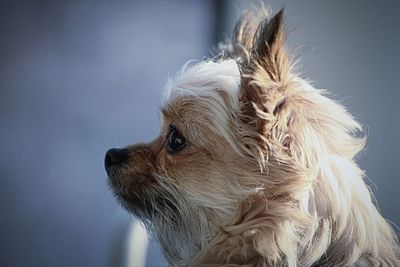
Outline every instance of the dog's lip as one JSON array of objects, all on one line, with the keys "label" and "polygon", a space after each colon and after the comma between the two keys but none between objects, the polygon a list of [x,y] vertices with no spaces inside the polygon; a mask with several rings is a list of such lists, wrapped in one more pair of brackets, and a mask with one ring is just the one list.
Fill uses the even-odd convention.
[{"label": "dog's lip", "polygon": [[121,168],[121,164],[117,164],[115,165],[109,166],[105,168],[106,170],[106,174],[107,172],[108,177],[113,176],[114,176],[117,169]]},{"label": "dog's lip", "polygon": [[122,179],[124,178],[119,176],[121,175],[118,175],[118,173],[116,169],[117,169],[116,166],[114,166],[110,168],[109,169],[107,172],[107,176],[109,180],[113,181],[117,181]]},{"label": "dog's lip", "polygon": [[133,183],[138,186],[144,184],[149,183],[149,184],[155,179],[149,175],[145,173],[134,173],[126,175],[120,175],[117,170],[114,168],[109,170],[108,179],[113,187],[123,187],[129,184]]}]

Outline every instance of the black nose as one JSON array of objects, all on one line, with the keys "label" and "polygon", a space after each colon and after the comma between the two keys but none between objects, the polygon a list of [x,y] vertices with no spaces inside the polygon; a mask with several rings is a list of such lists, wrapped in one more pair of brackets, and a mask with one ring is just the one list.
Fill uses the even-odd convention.
[{"label": "black nose", "polygon": [[108,174],[110,170],[113,165],[116,165],[121,163],[125,161],[128,157],[128,150],[126,149],[121,149],[113,148],[111,149],[110,149],[106,152],[104,162],[106,171]]}]

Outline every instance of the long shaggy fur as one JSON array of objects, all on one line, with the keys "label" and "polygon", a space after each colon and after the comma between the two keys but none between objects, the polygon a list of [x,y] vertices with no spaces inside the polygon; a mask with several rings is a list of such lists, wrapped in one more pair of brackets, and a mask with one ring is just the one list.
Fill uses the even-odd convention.
[{"label": "long shaggy fur", "polygon": [[[293,63],[284,45],[283,10],[270,19],[264,10],[259,16],[246,12],[236,26],[231,43],[221,45],[222,58],[185,66],[168,84],[166,99],[162,109],[163,125],[160,135],[152,143],[129,146],[130,158],[127,163],[110,174],[111,184],[117,197],[126,208],[142,219],[159,240],[168,262],[174,266],[400,266],[396,237],[390,226],[379,213],[371,199],[372,195],[363,180],[364,174],[353,159],[364,146],[365,138],[358,137],[361,127],[343,106],[328,98],[325,91],[315,89],[293,71]],[[188,144],[184,151],[169,155],[164,146],[169,125],[174,125],[186,139]]]}]

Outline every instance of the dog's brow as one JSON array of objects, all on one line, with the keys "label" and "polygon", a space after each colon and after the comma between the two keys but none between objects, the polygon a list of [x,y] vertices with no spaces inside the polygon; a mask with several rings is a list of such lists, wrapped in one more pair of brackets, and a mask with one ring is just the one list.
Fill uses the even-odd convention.
[{"label": "dog's brow", "polygon": [[171,112],[170,109],[171,109],[169,105],[168,104],[163,106],[160,108],[161,114],[162,112],[163,117],[168,118],[172,117],[171,116]]},{"label": "dog's brow", "polygon": [[173,118],[182,111],[182,110],[178,102],[174,101],[172,102],[168,102],[163,105],[160,109],[161,112],[164,117],[164,118],[171,119]]},{"label": "dog's brow", "polygon": [[162,106],[160,109],[161,114],[164,116],[166,116],[168,112],[169,111],[167,111],[165,106]]}]

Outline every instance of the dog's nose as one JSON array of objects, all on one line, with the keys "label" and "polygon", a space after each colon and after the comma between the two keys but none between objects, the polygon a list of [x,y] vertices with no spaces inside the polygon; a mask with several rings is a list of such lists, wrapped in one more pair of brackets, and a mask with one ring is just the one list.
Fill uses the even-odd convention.
[{"label": "dog's nose", "polygon": [[110,170],[113,165],[116,165],[121,163],[125,161],[128,157],[128,150],[126,149],[121,149],[113,148],[111,149],[110,149],[106,152],[104,162],[106,171],[108,174]]}]

